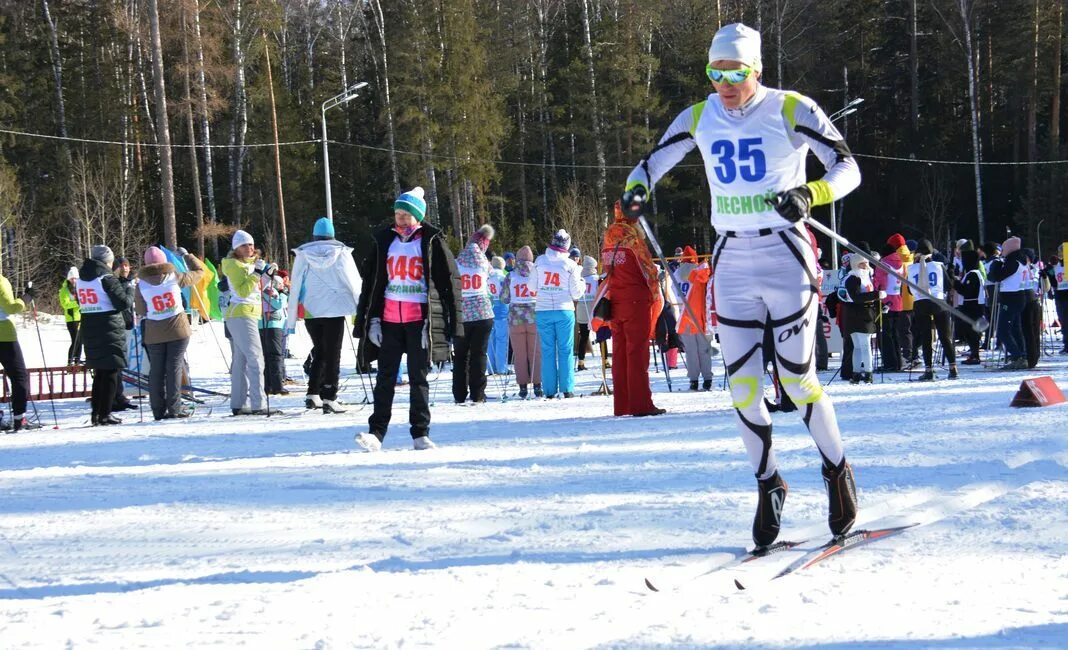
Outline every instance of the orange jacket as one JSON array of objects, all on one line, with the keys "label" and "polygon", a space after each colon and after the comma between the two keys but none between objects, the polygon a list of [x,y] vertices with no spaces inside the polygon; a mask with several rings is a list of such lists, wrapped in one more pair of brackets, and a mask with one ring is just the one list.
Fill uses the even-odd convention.
[{"label": "orange jacket", "polygon": [[[682,311],[677,330],[681,334],[705,334],[707,330],[708,308],[706,299],[707,287],[712,275],[711,271],[706,264],[702,264],[691,270],[686,280],[691,285],[686,301],[690,308]],[[695,324],[690,315],[691,310],[698,320]]]},{"label": "orange jacket", "polygon": [[[659,269],[654,263],[644,239],[638,232],[639,226],[624,217],[619,201],[614,204],[614,222],[606,229],[602,251],[602,262],[606,254],[613,258],[616,250],[623,255],[627,249],[633,254],[647,283],[651,299],[651,318],[650,339],[655,335],[655,325],[663,306],[663,299],[658,280]],[[604,298],[611,299],[611,264],[607,265],[609,274],[605,282],[601,284],[594,304]],[[609,323],[595,316],[590,323],[591,330],[596,331]]]}]

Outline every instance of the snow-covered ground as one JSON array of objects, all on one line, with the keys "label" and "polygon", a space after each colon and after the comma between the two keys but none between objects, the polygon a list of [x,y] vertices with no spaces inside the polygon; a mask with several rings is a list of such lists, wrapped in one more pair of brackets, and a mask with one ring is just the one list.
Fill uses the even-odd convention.
[{"label": "snow-covered ground", "polygon": [[[192,420],[137,423],[137,411],[125,411],[122,427],[89,428],[84,400],[57,401],[59,429],[54,431],[48,403],[38,404],[46,428],[0,439],[0,647],[16,647],[491,648],[678,647],[1068,647],[1068,406],[1014,410],[1007,406],[1022,378],[1049,373],[1068,390],[1068,357],[1046,357],[1037,372],[1011,373],[964,367],[961,380],[919,384],[898,373],[867,387],[830,383],[859,491],[862,520],[924,520],[925,525],[772,583],[745,573],[749,589],[737,592],[730,572],[697,577],[748,545],[756,488],[717,370],[716,391],[667,393],[663,374],[654,375],[657,404],[670,414],[650,419],[613,419],[610,398],[495,403],[466,408],[452,404],[448,371],[433,376],[435,451],[413,452],[406,424],[407,388],[398,389],[394,423],[381,454],[357,452],[351,436],[365,426],[370,407],[357,405],[341,416],[229,417],[228,404],[214,397]],[[797,413],[775,415],[775,441],[789,491],[782,538],[823,537],[826,504],[818,456]],[[223,356],[210,329],[202,328],[192,339],[193,378],[199,386],[228,389]],[[62,322],[41,325],[49,360],[58,364],[68,344]],[[346,350],[344,400],[356,404],[365,394]],[[41,363],[33,327],[19,326],[29,365]],[[579,392],[590,394],[601,378],[594,370],[579,373]],[[271,405],[303,413],[300,391]],[[291,345],[301,360],[310,342],[301,334]],[[672,588],[653,594],[642,583],[647,577]],[[302,378],[299,360],[293,360],[288,374]]]}]

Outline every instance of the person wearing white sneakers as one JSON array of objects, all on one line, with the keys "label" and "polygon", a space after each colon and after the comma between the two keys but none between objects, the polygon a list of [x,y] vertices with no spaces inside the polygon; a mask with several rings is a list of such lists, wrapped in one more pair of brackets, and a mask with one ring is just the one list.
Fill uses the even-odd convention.
[{"label": "person wearing white sneakers", "polygon": [[[335,239],[334,225],[331,219],[322,216],[314,225],[313,240],[297,248],[291,276],[290,298],[303,305],[305,326],[313,342],[312,358],[305,404],[307,408],[321,408],[324,413],[342,413],[346,410],[336,401],[339,384],[340,359],[347,318],[356,314],[362,283],[352,253],[353,249]],[[290,308],[286,326],[288,333],[294,332],[298,309]]]},{"label": "person wearing white sneakers", "polygon": [[393,223],[374,232],[372,246],[362,268],[365,282],[360,296],[353,336],[365,339],[362,364],[377,359],[378,365],[374,396],[374,410],[368,421],[368,431],[356,433],[355,442],[366,451],[380,451],[390,421],[401,356],[407,355],[410,384],[409,422],[414,449],[423,450],[435,447],[429,436],[430,419],[428,374],[431,362],[447,361],[450,355],[449,340],[463,334],[460,282],[456,264],[441,230],[424,222],[426,207],[422,188],[417,187],[400,195],[395,202]]}]

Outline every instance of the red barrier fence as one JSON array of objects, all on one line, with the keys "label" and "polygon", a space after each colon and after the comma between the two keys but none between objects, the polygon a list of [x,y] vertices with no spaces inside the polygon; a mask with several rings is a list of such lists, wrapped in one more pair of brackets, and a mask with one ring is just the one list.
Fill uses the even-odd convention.
[{"label": "red barrier fence", "polygon": [[[28,369],[29,377],[29,400],[40,400],[87,397],[91,395],[92,377],[89,369],[84,366],[65,366],[61,367],[32,368]],[[0,394],[0,403],[10,402],[10,387],[7,374],[0,370],[0,378],[2,378],[2,394]]]}]

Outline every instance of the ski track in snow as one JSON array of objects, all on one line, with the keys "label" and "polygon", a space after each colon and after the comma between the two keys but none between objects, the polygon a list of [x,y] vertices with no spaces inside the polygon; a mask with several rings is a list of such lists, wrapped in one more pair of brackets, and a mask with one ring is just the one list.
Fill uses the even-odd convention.
[{"label": "ski track in snow", "polygon": [[[193,420],[138,424],[138,412],[126,411],[121,427],[85,428],[89,408],[81,399],[57,402],[58,432],[48,403],[37,403],[45,429],[0,439],[0,647],[193,647],[692,648],[696,647],[967,648],[1068,647],[1068,406],[1014,410],[1007,406],[1022,378],[1049,373],[1068,390],[1068,357],[1046,357],[1035,371],[1014,374],[962,366],[962,380],[921,384],[895,373],[873,387],[830,383],[849,458],[855,469],[861,507],[860,523],[932,502],[945,504],[945,517],[794,575],[739,593],[728,575],[708,575],[675,592],[650,593],[644,577],[686,582],[748,545],[756,488],[717,369],[712,393],[667,392],[663,374],[653,374],[656,402],[670,414],[650,419],[613,418],[609,397],[454,406],[449,373],[431,373],[434,400],[432,434],[440,449],[415,453],[407,431],[407,388],[398,389],[393,422],[382,454],[360,453],[351,439],[365,424],[371,408],[352,405],[346,415],[273,418],[229,418],[229,403],[212,397]],[[775,414],[775,445],[789,489],[782,539],[825,535],[826,504],[816,451],[798,414]],[[192,375],[197,385],[228,392],[221,325],[198,330],[191,343]],[[69,344],[61,319],[43,319],[41,330],[53,364]],[[343,400],[352,404],[364,396],[350,347],[343,356]],[[310,341],[302,329],[292,340],[288,374],[297,378]],[[18,323],[28,365],[40,365],[40,349],[31,323]],[[599,370],[578,373],[578,393],[589,394],[600,384]],[[303,412],[301,389],[270,404],[295,413]],[[685,370],[672,372],[676,391],[686,387]],[[488,394],[499,392],[498,378],[489,377]]]}]

